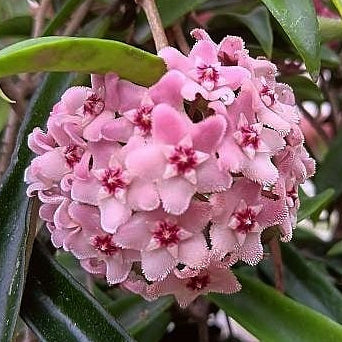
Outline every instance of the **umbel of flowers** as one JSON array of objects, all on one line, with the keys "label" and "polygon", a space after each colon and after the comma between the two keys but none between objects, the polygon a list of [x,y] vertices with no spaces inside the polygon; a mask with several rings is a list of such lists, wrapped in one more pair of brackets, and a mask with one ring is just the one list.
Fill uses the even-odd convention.
[{"label": "umbel of flowers", "polygon": [[159,54],[167,64],[168,72],[155,84],[148,89],[120,79],[114,74],[92,75],[92,87],[73,87],[67,90],[53,109],[47,123],[47,133],[36,127],[29,137],[29,147],[37,154],[26,171],[27,192],[30,197],[37,194],[41,202],[40,214],[51,234],[52,243],[79,258],[83,268],[89,272],[105,278],[109,284],[118,284],[150,300],[172,293],[183,308],[199,295],[211,292],[232,293],[240,290],[240,285],[230,267],[239,260],[251,265],[257,264],[263,257],[262,232],[273,225],[279,227],[281,241],[291,240],[299,204],[297,187],[314,173],[315,165],[303,145],[303,135],[298,125],[299,115],[291,87],[275,82],[276,67],[268,60],[251,58],[239,37],[227,36],[217,46],[204,31],[197,29],[191,33],[197,41],[187,57],[172,47],[163,48]]}]

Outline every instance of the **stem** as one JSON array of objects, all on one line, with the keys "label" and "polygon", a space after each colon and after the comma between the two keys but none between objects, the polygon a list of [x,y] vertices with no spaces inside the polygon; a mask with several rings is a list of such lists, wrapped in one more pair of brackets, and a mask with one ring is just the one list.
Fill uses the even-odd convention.
[{"label": "stem", "polygon": [[44,23],[47,11],[50,5],[50,0],[42,0],[39,6],[38,12],[35,18],[33,32],[33,37],[39,37],[43,31]]},{"label": "stem", "polygon": [[140,5],[143,9],[146,15],[152,34],[155,44],[157,52],[168,45],[168,43],[159,13],[154,0],[136,0],[136,3]]},{"label": "stem", "polygon": [[172,27],[172,29],[175,40],[178,46],[183,54],[188,55],[190,51],[190,48],[183,33],[181,25],[179,21]]},{"label": "stem", "polygon": [[64,32],[63,31],[63,35],[68,36],[69,36],[75,33],[80,26],[82,22],[87,14],[92,4],[93,0],[86,0],[74,13]]},{"label": "stem", "polygon": [[281,252],[278,239],[277,240],[277,236],[275,236],[270,240],[269,244],[273,261],[275,272],[274,277],[275,275],[275,286],[278,291],[284,293],[283,271],[283,266]]}]

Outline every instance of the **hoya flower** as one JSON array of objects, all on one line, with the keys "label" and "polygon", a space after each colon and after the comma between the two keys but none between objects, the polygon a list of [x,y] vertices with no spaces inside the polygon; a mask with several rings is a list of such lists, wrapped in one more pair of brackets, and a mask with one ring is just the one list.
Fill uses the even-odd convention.
[{"label": "hoya flower", "polygon": [[88,171],[89,165],[84,165],[85,169],[79,175],[75,175],[71,189],[71,196],[73,200],[92,205],[98,206],[101,213],[101,225],[103,229],[109,233],[114,233],[120,225],[125,223],[129,218],[133,210],[155,210],[159,205],[159,197],[154,186],[145,180],[137,176],[132,176],[128,170],[124,166],[118,145],[107,143],[109,150],[101,148],[101,145],[94,149],[93,153],[97,152],[97,157],[93,161],[93,167]]},{"label": "hoya flower", "polygon": [[219,164],[222,169],[235,173],[241,173],[246,177],[261,184],[267,185],[274,184],[278,177],[278,171],[271,159],[276,153],[283,149],[285,145],[285,141],[278,132],[272,129],[265,127],[262,123],[257,121],[253,108],[252,95],[249,91],[242,86],[242,90],[234,103],[227,109],[221,104],[213,104],[211,108],[215,108],[217,113],[222,113],[226,118],[228,123],[226,133],[218,150],[219,158]]},{"label": "hoya flower", "polygon": [[218,267],[213,264],[207,268],[195,271],[187,268],[177,273],[179,276],[173,273],[170,274],[165,280],[155,282],[150,285],[148,285],[140,279],[129,278],[123,285],[126,288],[136,293],[143,295],[146,300],[154,300],[161,296],[170,294],[174,295],[177,301],[182,308],[186,307],[199,296],[213,292],[231,294],[239,291],[242,287],[230,269],[223,267]]},{"label": "hoya flower", "polygon": [[264,229],[282,222],[286,214],[286,209],[284,201],[282,198],[275,200],[262,196],[262,190],[261,186],[246,179],[240,179],[235,182],[231,189],[223,193],[213,195],[211,200],[214,208],[213,224],[210,231],[213,252],[220,258],[224,258],[229,253],[237,253],[241,260],[251,265],[257,264],[263,258],[263,248],[261,242],[261,234]]},{"label": "hoya flower", "polygon": [[[139,260],[139,254],[133,251],[123,249],[116,245],[114,236],[100,229],[100,216],[98,210],[94,207],[78,204],[74,202],[67,208],[70,216],[77,225],[65,238],[63,242],[64,249],[73,253],[76,258],[83,260],[87,260],[91,259],[92,263],[96,265],[96,268],[93,273],[99,273],[95,270],[103,263],[107,272],[105,272],[108,283],[115,284],[124,281],[127,277],[134,261]],[[91,264],[88,262],[88,271]]]},{"label": "hoya flower", "polygon": [[184,213],[188,207],[192,197],[196,192],[203,193],[222,191],[228,188],[231,183],[231,177],[219,170],[215,154],[216,149],[221,141],[226,128],[226,121],[220,116],[211,117],[197,124],[192,124],[189,119],[168,105],[160,104],[153,109],[152,138],[151,143],[144,147],[128,153],[126,161],[127,168],[135,175],[139,175],[144,178],[150,178],[152,182],[156,184],[165,211],[177,215]]},{"label": "hoya flower", "polygon": [[146,278],[151,281],[162,280],[180,263],[193,268],[205,267],[209,255],[205,238],[202,231],[209,222],[211,213],[210,206],[207,202],[192,201],[187,211],[180,216],[176,216],[165,213],[161,208],[151,212],[134,214],[127,223],[121,226],[115,236],[117,243],[123,247],[141,251],[142,271]]},{"label": "hoya flower", "polygon": [[[183,98],[180,93],[180,90],[184,82],[184,76],[179,72],[174,70],[168,73],[159,80],[156,84],[149,88],[143,87],[124,80],[119,81],[118,90],[120,103],[119,112],[122,116],[121,120],[126,120],[126,125],[137,134],[146,137],[150,137],[152,126],[152,111],[155,106],[161,103],[166,103],[178,110],[183,110]],[[103,134],[105,139],[116,140],[119,134],[118,129],[120,129],[113,120],[103,126]],[[133,131],[129,134],[132,135]]]},{"label": "hoya flower", "polygon": [[167,47],[159,51],[159,55],[165,60],[169,70],[179,70],[187,77],[180,92],[184,98],[190,101],[194,101],[198,93],[205,99],[209,101],[224,99],[224,103],[229,106],[235,99],[234,90],[238,89],[244,79],[249,77],[250,73],[247,69],[237,66],[226,66],[221,63],[218,56],[217,46],[211,40],[203,39],[196,43],[187,57],[182,54],[176,49],[171,47]]}]

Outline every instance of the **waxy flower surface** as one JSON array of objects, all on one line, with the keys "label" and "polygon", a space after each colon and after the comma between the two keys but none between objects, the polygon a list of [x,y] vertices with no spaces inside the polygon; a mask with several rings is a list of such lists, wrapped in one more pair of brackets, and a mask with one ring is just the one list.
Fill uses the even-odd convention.
[{"label": "waxy flower surface", "polygon": [[263,257],[263,234],[271,227],[278,227],[281,241],[290,241],[299,206],[298,188],[315,170],[315,164],[305,149],[303,136],[298,125],[299,115],[291,88],[276,81],[276,66],[264,59],[250,57],[241,38],[228,36],[216,45],[205,31],[196,28],[191,34],[197,41],[187,57],[171,46],[163,49],[158,53],[165,61],[168,71],[157,83],[148,88],[120,79],[116,74],[92,75],[92,87],[73,87],[67,90],[53,109],[47,123],[47,133],[36,127],[29,137],[29,147],[37,154],[26,171],[25,180],[29,185],[27,191],[28,196],[37,195],[42,203],[39,213],[50,233],[53,245],[73,254],[85,270],[106,280],[110,285],[117,284],[150,300],[172,293],[182,307],[187,306],[200,295],[215,292],[231,294],[240,290],[241,285],[233,273],[234,264],[239,261],[251,265],[257,264]]}]

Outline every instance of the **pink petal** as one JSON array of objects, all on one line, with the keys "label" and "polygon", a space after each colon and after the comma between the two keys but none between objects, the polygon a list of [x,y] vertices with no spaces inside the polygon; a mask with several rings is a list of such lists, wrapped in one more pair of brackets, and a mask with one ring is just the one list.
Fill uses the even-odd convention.
[{"label": "pink petal", "polygon": [[189,68],[191,68],[191,63],[187,57],[186,57],[182,54],[176,49],[171,47],[165,47],[158,52],[158,56],[159,56],[164,59],[166,63],[169,70],[172,69],[180,70],[184,73],[186,73]]},{"label": "pink petal", "polygon": [[197,124],[194,127],[191,131],[191,134],[193,142],[193,146],[195,150],[199,150],[208,153],[210,153],[214,151],[220,143],[224,135],[227,125],[226,120],[220,115],[215,115],[217,116],[212,116]]},{"label": "pink petal", "polygon": [[171,145],[175,145],[188,133],[189,127],[189,121],[177,111],[173,108],[166,104],[158,104],[153,110],[152,133],[153,138],[155,142],[157,142]]},{"label": "pink petal", "polygon": [[158,281],[162,280],[175,268],[177,264],[177,259],[176,261],[165,248],[161,248],[148,252],[144,251],[141,253],[142,261],[142,269],[145,276],[147,280],[154,281]]},{"label": "pink petal", "polygon": [[131,211],[129,207],[123,204],[114,198],[110,197],[100,201],[99,207],[101,214],[101,227],[107,232],[112,234],[116,232],[117,228],[121,225],[127,222],[131,215]]},{"label": "pink petal", "polygon": [[127,200],[133,210],[138,210],[151,211],[159,207],[160,201],[158,193],[155,185],[151,182],[140,179],[135,179],[131,184],[127,196]]},{"label": "pink petal", "polygon": [[111,256],[113,257],[109,257],[105,258],[105,262],[107,266],[106,275],[107,280],[109,284],[115,284],[123,282],[127,278],[132,266],[132,264],[128,262],[123,261],[122,258],[118,258],[117,256]]},{"label": "pink petal", "polygon": [[182,241],[179,244],[179,250],[178,254],[179,262],[183,263],[192,268],[197,268],[201,267],[201,268],[206,266],[208,262],[209,252],[204,236],[200,233],[201,234],[197,234],[190,238]]},{"label": "pink petal", "polygon": [[129,140],[130,136],[132,136],[134,127],[126,118],[122,117],[112,120],[106,123],[102,126],[102,135],[104,139],[113,141],[126,142]]},{"label": "pink petal", "polygon": [[185,212],[189,206],[191,199],[195,192],[194,186],[187,181],[183,178],[178,176],[165,180],[161,181],[159,185],[158,185],[160,197],[162,201],[165,211],[175,215],[179,215]]},{"label": "pink petal", "polygon": [[240,259],[248,264],[253,266],[260,262],[260,261],[263,257],[263,249],[260,238],[260,233],[251,233],[253,232],[246,234],[246,238],[245,241],[243,245],[239,251]]}]

